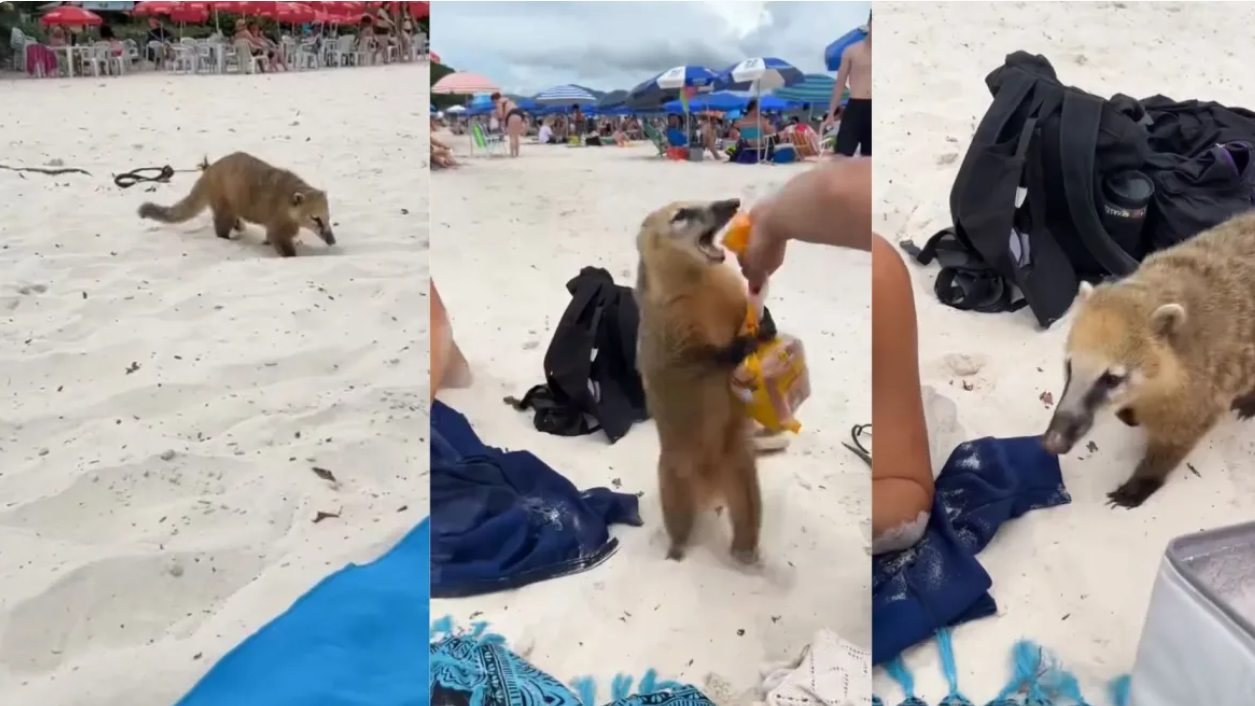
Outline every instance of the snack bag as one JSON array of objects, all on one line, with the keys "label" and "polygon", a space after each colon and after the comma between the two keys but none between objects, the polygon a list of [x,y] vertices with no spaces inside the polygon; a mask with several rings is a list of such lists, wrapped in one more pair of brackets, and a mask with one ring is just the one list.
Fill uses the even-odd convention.
[{"label": "snack bag", "polygon": [[[810,387],[804,349],[800,339],[784,334],[760,345],[757,351],[747,358],[733,375],[734,389],[746,404],[748,415],[772,434],[785,430],[797,433],[801,426],[794,416],[797,409],[809,397]],[[764,291],[751,298],[744,332],[754,336],[762,316]]]}]

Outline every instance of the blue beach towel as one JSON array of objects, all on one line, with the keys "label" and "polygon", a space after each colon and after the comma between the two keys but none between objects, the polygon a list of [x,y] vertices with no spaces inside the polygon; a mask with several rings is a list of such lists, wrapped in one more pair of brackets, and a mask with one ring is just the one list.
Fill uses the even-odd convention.
[{"label": "blue beach towel", "polygon": [[429,612],[429,525],[426,519],[381,558],[367,565],[350,565],[325,579],[293,604],[291,608],[225,655],[176,706],[426,706],[428,702]]},{"label": "blue beach towel", "polygon": [[465,417],[437,400],[431,414],[431,592],[434,597],[459,597],[517,588],[528,584],[586,570],[608,559],[619,545],[609,534],[608,525],[619,523],[642,526],[637,496],[599,488],[580,492],[570,481],[528,451],[505,452],[482,444]]},{"label": "blue beach towel", "polygon": [[1063,484],[1058,459],[1042,449],[1039,436],[1007,439],[985,438],[961,444],[953,451],[937,481],[931,518],[923,539],[911,548],[873,558],[873,664],[885,663],[906,649],[931,637],[938,629],[995,614],[996,605],[988,590],[993,582],[975,557],[992,539],[1002,524],[1032,510],[1066,504],[1071,500]]},{"label": "blue beach towel", "polygon": [[[509,650],[500,639],[479,639],[472,635],[450,636],[430,646],[430,674],[431,706],[596,706],[591,683],[585,682],[586,693],[578,695],[562,683]],[[655,671],[651,670],[640,681],[637,694],[629,695],[632,679],[624,674],[615,678],[611,706],[715,706],[702,692],[694,687],[673,682],[657,682]]]}]

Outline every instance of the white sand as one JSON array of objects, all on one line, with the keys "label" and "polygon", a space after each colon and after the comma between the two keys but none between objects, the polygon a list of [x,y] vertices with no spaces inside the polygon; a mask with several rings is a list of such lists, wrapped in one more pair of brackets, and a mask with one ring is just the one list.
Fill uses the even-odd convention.
[{"label": "white sand", "polygon": [[[373,559],[427,513],[426,67],[404,66],[290,75],[3,81],[3,163],[40,167],[55,159],[93,173],[53,177],[0,171],[0,244],[6,273],[0,288],[0,364],[6,407],[0,415],[0,704],[169,706],[221,656],[326,575],[347,563]],[[180,174],[169,184],[119,190],[111,174],[166,163],[182,170],[237,149],[248,151],[296,172],[330,194],[340,245],[330,252],[308,233],[296,259],[280,260],[253,228],[243,243],[214,238],[208,214],[179,227],[138,220],[135,210],[144,199],[171,204],[190,190],[196,174]],[[312,464],[334,471],[338,489],[314,476]],[[319,511],[338,511],[342,517],[312,524]]]},{"label": "white sand", "polygon": [[[1081,3],[877,4],[877,229],[889,239],[922,241],[949,222],[948,194],[973,130],[991,101],[983,78],[1017,48],[1048,56],[1064,82],[1107,97],[1119,91],[1139,98],[1161,92],[1178,99],[1194,98],[1250,107],[1250,70],[1255,54],[1247,40],[1255,9],[1240,4]],[[1123,481],[1140,456],[1140,435],[1109,418],[1090,435],[1100,449],[1092,454],[1081,448],[1063,460],[1063,472],[1074,502],[1068,507],[1034,512],[1005,526],[980,558],[992,577],[1001,615],[959,628],[955,641],[962,688],[979,703],[992,697],[1009,677],[1009,651],[1016,638],[1028,637],[1056,650],[1082,681],[1091,702],[1103,703],[1102,684],[1131,668],[1157,565],[1168,540],[1183,533],[1249,520],[1255,512],[1255,475],[1250,474],[1250,426],[1221,426],[1189,460],[1200,475],[1181,469],[1144,507],[1131,511],[1104,507],[1105,495]],[[1062,386],[1061,356],[1067,321],[1040,334],[1029,313],[993,315],[965,314],[939,305],[931,290],[937,267],[913,267],[920,324],[921,365],[925,384],[935,387],[943,398],[938,406],[957,407],[958,424],[970,437],[1031,435],[1043,432],[1052,412],[1037,398],[1048,389],[1058,399]],[[925,698],[935,701],[945,694],[935,647],[928,645],[907,654]],[[984,364],[966,392],[945,359],[948,354],[970,354]],[[881,672],[876,691],[893,704],[901,694]],[[950,446],[964,433],[951,431]]]},{"label": "white sand", "polygon": [[[543,669],[565,681],[587,674],[598,678],[600,700],[609,700],[610,681],[618,671],[639,676],[651,666],[660,676],[705,686],[726,704],[761,681],[759,670],[768,661],[796,658],[818,627],[828,627],[864,647],[870,640],[867,528],[870,472],[863,462],[841,446],[853,424],[870,421],[869,307],[870,259],[867,254],[808,246],[793,246],[768,302],[780,328],[801,336],[810,357],[813,396],[799,411],[804,430],[786,453],[760,462],[765,512],[762,545],[768,568],[752,576],[734,568],[727,554],[727,530],[712,519],[683,563],[668,562],[656,490],[657,438],[651,423],[639,424],[612,447],[602,434],[566,439],[535,431],[531,413],[518,413],[501,401],[543,381],[542,361],[556,324],[570,299],[564,284],[586,265],[606,268],[619,284],[633,285],[636,267],[634,235],[646,214],[672,201],[741,197],[748,205],[802,168],[678,163],[652,158],[653,146],[581,148],[524,145],[523,158],[470,158],[464,168],[434,174],[432,185],[434,240],[431,269],[452,317],[455,336],[478,377],[472,389],[443,392],[441,398],[469,417],[486,443],[535,453],[582,488],[620,483],[623,492],[641,492],[642,528],[615,526],[611,532],[623,542],[616,556],[593,570],[511,591],[465,599],[432,601],[432,617],[451,615],[465,627],[475,614]],[[467,139],[441,135],[464,152]]]}]

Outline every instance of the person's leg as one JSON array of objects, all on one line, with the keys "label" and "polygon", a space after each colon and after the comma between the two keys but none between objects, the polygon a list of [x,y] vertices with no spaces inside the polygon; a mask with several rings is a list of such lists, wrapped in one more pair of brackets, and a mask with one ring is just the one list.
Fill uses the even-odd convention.
[{"label": "person's leg", "polygon": [[843,111],[838,127],[834,148],[835,153],[840,156],[850,157],[854,155],[858,147],[858,121],[857,116],[851,105],[847,104]]},{"label": "person's leg", "polygon": [[875,362],[872,374],[873,414],[872,528],[874,553],[897,550],[912,545],[922,537],[930,515],[934,492],[933,477],[919,377],[917,325],[910,275],[905,264],[889,243],[875,235],[872,244],[872,357]]},{"label": "person's leg", "polygon": [[431,304],[430,359],[430,396],[432,400],[440,390],[447,388],[468,387],[472,379],[468,363],[454,341],[450,322],[434,281],[430,285]]},{"label": "person's leg", "polygon": [[865,157],[872,157],[872,137],[873,113],[870,99],[866,104],[866,114],[859,133],[860,150],[860,154]]}]

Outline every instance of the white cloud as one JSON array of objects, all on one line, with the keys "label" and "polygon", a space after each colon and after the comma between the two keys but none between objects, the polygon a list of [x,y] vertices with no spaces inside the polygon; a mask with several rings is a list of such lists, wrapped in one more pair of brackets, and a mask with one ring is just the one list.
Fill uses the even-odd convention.
[{"label": "white cloud", "polygon": [[451,68],[483,74],[513,93],[529,95],[557,84],[574,83],[601,90],[627,89],[657,73],[677,65],[694,64],[718,70],[751,56],[775,56],[794,64],[807,73],[824,73],[823,49],[837,37],[866,22],[871,2],[728,2],[708,1],[656,2],[465,2],[438,0],[431,4],[432,47]]}]

